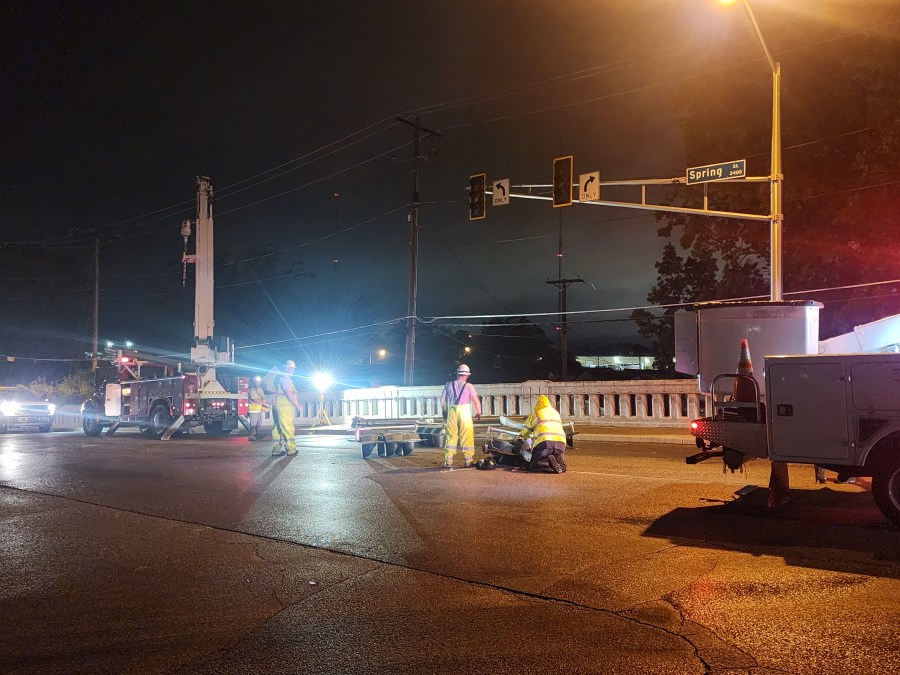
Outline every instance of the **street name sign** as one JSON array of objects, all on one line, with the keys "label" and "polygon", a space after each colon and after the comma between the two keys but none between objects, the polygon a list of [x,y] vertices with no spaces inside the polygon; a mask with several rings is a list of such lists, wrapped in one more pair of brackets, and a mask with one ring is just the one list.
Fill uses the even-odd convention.
[{"label": "street name sign", "polygon": [[687,169],[686,176],[688,185],[737,178],[744,178],[746,175],[746,160],[743,159],[722,163],[691,168]]}]

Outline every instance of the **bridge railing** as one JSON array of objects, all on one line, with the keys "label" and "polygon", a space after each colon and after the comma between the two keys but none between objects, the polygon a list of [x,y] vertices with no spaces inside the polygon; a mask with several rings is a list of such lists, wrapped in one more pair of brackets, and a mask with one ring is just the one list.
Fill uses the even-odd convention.
[{"label": "bridge railing", "polygon": [[[687,420],[706,416],[706,399],[695,380],[646,380],[587,382],[530,381],[512,384],[475,384],[480,398],[484,415],[527,416],[540,395],[547,395],[563,418],[579,423],[616,426],[634,426],[681,427]],[[325,413],[333,424],[350,423],[354,417],[381,419],[441,417],[440,398],[442,386],[425,386],[407,387],[388,386],[368,389],[353,389],[328,394],[324,401]],[[318,418],[321,403],[317,394],[310,393],[308,397],[301,395],[300,400],[303,408],[298,424],[311,424]]]}]

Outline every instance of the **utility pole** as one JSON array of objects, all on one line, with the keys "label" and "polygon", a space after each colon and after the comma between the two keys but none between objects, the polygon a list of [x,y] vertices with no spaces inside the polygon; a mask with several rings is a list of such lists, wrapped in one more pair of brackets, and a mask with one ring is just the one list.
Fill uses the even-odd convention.
[{"label": "utility pole", "polygon": [[92,373],[96,373],[98,366],[99,320],[99,298],[100,250],[100,237],[99,232],[95,231],[94,260],[94,282],[93,305],[93,321],[92,344]]},{"label": "utility pole", "polygon": [[413,131],[414,137],[413,173],[414,180],[410,212],[408,218],[410,224],[410,243],[411,255],[408,300],[406,348],[405,353],[404,376],[404,384],[411,387],[414,383],[415,349],[415,324],[417,313],[418,255],[419,226],[418,222],[419,198],[419,182],[418,173],[419,161],[422,157],[420,149],[420,145],[423,133],[427,136],[441,137],[441,132],[423,127],[419,123],[419,117],[415,116],[412,121],[398,116],[397,121],[405,124]]},{"label": "utility pole", "polygon": [[561,378],[564,382],[567,378],[568,354],[568,334],[567,311],[567,287],[574,283],[584,283],[584,279],[562,279],[563,238],[562,233],[562,216],[560,211],[559,235],[557,256],[558,260],[558,279],[546,282],[555,286],[559,289],[558,309],[560,314],[559,319],[559,325],[561,349]]},{"label": "utility pole", "polygon": [[561,377],[564,382],[567,377],[568,349],[567,297],[567,290],[568,286],[574,283],[584,283],[583,279],[557,279],[555,280],[548,280],[547,283],[557,286],[559,290],[560,333],[561,349]]}]

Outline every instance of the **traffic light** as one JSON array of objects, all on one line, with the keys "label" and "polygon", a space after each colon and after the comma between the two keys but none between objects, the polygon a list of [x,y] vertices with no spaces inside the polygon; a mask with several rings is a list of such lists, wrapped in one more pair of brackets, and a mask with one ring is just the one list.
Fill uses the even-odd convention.
[{"label": "traffic light", "polygon": [[478,220],[485,219],[486,215],[486,173],[481,173],[470,176],[469,183],[469,220]]},{"label": "traffic light", "polygon": [[573,203],[572,195],[573,173],[573,155],[556,158],[553,161],[553,182],[552,205],[555,208],[568,206]]}]

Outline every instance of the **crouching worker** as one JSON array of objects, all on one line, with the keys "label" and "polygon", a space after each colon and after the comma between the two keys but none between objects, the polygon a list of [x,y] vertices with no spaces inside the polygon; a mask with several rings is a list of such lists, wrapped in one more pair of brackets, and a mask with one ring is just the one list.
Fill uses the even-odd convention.
[{"label": "crouching worker", "polygon": [[559,413],[552,406],[547,396],[541,395],[536,402],[534,410],[525,422],[519,436],[532,442],[530,467],[530,471],[536,471],[547,466],[554,472],[558,474],[564,473],[567,469],[565,461],[566,438]]}]

